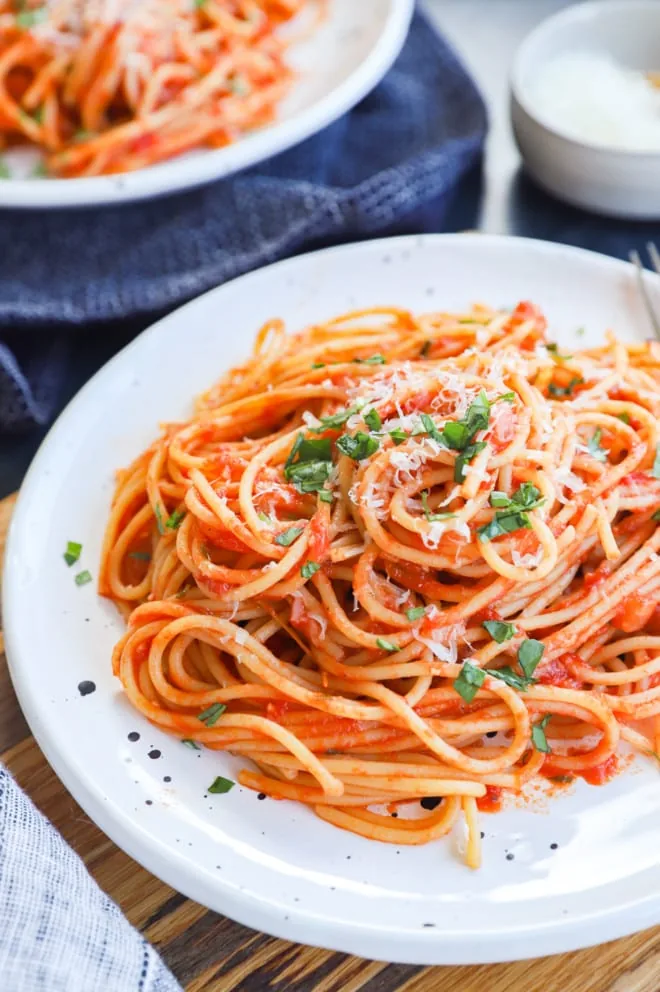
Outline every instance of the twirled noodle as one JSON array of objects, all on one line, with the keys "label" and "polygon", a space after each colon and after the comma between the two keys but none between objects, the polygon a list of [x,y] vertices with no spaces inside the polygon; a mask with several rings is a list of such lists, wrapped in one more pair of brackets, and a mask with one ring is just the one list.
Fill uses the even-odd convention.
[{"label": "twirled noodle", "polygon": [[274,797],[304,802],[329,823],[384,842],[416,845],[446,834],[462,814],[468,827],[467,863],[476,867],[480,858],[477,806],[493,802],[501,789],[519,792],[535,775],[603,781],[613,770],[620,739],[648,753],[660,750],[660,347],[653,343],[625,345],[609,335],[606,346],[565,356],[546,340],[546,322],[536,307],[525,302],[508,314],[477,305],[466,314],[422,314],[387,307],[351,313],[288,336],[277,320],[261,329],[253,357],[228,373],[200,399],[191,420],[171,425],[119,478],[104,544],[100,588],[128,617],[127,632],[115,649],[114,666],[132,704],[156,725],[188,741],[242,755],[257,767],[239,773],[242,785]]}]

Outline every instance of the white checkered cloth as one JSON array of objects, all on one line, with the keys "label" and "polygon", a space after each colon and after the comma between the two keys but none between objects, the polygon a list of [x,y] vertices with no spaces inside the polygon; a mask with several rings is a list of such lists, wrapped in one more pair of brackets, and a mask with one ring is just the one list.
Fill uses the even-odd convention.
[{"label": "white checkered cloth", "polygon": [[37,810],[4,768],[0,768],[0,992],[182,992],[181,987],[164,965],[157,953],[128,922],[118,908],[96,884],[81,861],[50,823]]}]

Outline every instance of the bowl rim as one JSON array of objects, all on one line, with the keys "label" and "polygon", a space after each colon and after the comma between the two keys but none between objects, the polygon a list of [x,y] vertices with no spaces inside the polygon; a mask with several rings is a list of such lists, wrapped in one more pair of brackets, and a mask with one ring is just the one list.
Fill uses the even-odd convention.
[{"label": "bowl rim", "polygon": [[618,10],[631,14],[635,8],[656,11],[660,17],[660,4],[655,0],[584,0],[584,2],[568,6],[545,18],[530,31],[523,39],[516,50],[509,74],[509,84],[511,97],[532,122],[557,139],[582,151],[613,156],[621,159],[653,162],[660,160],[660,150],[654,151],[631,149],[623,149],[619,147],[580,140],[542,119],[531,105],[526,96],[526,89],[521,80],[523,68],[529,57],[529,51],[541,37],[563,24],[578,21],[590,12],[603,13],[607,11]]}]

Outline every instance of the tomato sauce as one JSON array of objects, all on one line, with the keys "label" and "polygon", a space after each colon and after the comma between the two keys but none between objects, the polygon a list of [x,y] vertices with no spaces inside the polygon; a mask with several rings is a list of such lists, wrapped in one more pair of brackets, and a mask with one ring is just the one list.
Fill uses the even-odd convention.
[{"label": "tomato sauce", "polygon": [[645,628],[658,609],[655,597],[641,595],[638,593],[634,593],[623,600],[612,618],[612,625],[623,632],[630,633],[638,632]]},{"label": "tomato sauce", "polygon": [[486,786],[486,795],[476,800],[478,809],[482,812],[486,812],[490,813],[500,811],[502,805],[503,791],[502,787],[490,786]]},{"label": "tomato sauce", "polygon": [[571,674],[570,667],[571,662],[583,664],[582,660],[578,655],[568,652],[559,657],[551,660],[535,673],[538,681],[542,684],[572,689],[581,689],[584,684]]}]

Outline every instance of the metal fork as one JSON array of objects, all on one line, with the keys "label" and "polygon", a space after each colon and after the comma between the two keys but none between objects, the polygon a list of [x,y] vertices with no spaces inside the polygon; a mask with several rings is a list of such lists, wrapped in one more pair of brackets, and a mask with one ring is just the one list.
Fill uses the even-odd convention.
[{"label": "metal fork", "polygon": [[[638,287],[650,322],[653,328],[656,337],[660,342],[660,319],[648,292],[645,282],[644,275],[644,268],[639,254],[635,249],[629,252],[629,259],[635,266],[636,270]],[[656,273],[660,274],[660,253],[653,242],[648,242],[646,247],[653,267]]]}]

